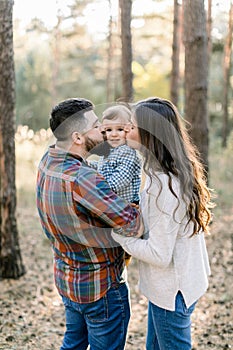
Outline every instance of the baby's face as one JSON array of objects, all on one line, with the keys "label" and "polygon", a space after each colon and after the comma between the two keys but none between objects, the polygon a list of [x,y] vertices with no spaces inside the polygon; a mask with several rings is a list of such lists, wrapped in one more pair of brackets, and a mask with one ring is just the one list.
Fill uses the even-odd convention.
[{"label": "baby's face", "polygon": [[125,121],[121,118],[117,118],[113,120],[103,120],[102,127],[102,129],[105,133],[107,140],[111,147],[115,148],[126,143],[126,131],[127,129]]}]

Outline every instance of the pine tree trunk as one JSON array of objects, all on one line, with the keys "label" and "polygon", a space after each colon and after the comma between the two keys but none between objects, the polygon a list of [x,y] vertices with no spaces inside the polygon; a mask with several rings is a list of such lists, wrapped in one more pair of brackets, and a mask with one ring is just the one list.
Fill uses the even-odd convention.
[{"label": "pine tree trunk", "polygon": [[204,0],[186,0],[183,2],[184,10],[184,35],[185,57],[185,114],[186,118],[190,123],[190,135],[200,153],[205,168],[208,173],[208,122],[207,103],[208,81],[208,48],[205,11],[204,4]]},{"label": "pine tree trunk", "polygon": [[224,51],[224,79],[223,100],[223,118],[222,139],[222,146],[225,148],[227,145],[228,130],[229,128],[228,124],[229,124],[228,106],[228,102],[229,98],[228,97],[229,93],[230,81],[231,59],[232,48],[232,44],[233,22],[233,3],[231,3],[229,13],[229,17],[228,34],[226,40]]},{"label": "pine tree trunk", "polygon": [[212,51],[212,34],[211,36],[212,28],[212,0],[208,0],[208,4],[207,21],[207,28],[208,46],[208,62],[210,62],[211,55]]},{"label": "pine tree trunk", "polygon": [[131,20],[132,0],[119,0],[120,7],[121,11],[121,30],[122,52],[122,100],[127,102],[132,101],[133,97],[133,84],[132,61],[132,47],[131,24]]},{"label": "pine tree trunk", "polygon": [[179,56],[180,56],[181,33],[180,29],[181,25],[180,23],[181,17],[181,5],[180,5],[178,0],[174,0],[174,9],[173,30],[173,34],[172,55],[172,64],[171,79],[171,83],[170,92],[171,100],[178,108],[179,96],[179,86],[180,74],[180,70],[179,66],[180,60]]},{"label": "pine tree trunk", "polygon": [[14,109],[15,99],[15,84],[14,67],[13,44],[12,12],[13,6],[13,0],[0,0],[0,45],[1,49],[0,54],[0,140],[0,278],[17,278],[24,274],[25,270],[23,265],[19,246],[17,226],[15,213],[16,209],[15,165],[15,145],[14,141],[15,127]]}]

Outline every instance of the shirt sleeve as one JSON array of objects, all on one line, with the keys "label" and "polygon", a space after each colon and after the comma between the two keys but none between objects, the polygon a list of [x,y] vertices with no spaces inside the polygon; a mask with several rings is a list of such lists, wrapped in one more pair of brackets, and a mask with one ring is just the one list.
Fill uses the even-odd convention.
[{"label": "shirt sleeve", "polygon": [[88,166],[83,166],[80,170],[78,178],[73,193],[74,201],[83,206],[95,220],[100,221],[106,226],[104,227],[113,228],[120,234],[126,236],[136,236],[141,222],[140,213],[127,202],[116,194],[109,186],[105,179],[99,174]]},{"label": "shirt sleeve", "polygon": [[148,206],[147,207],[147,212],[142,216],[147,215],[148,229],[145,235],[148,239],[128,238],[124,238],[113,232],[112,233],[112,237],[130,254],[136,258],[146,263],[162,268],[166,268],[171,262],[178,232],[181,224],[182,219],[184,216],[184,207],[181,203],[177,210],[178,201],[164,181],[163,188],[156,203],[156,198],[158,193],[158,189],[152,188],[147,195]]}]

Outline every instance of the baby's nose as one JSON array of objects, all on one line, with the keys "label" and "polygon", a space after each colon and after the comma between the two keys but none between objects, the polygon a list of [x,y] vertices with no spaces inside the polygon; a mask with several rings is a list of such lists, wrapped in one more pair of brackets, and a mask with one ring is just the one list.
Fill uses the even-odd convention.
[{"label": "baby's nose", "polygon": [[117,130],[112,130],[111,133],[113,136],[116,135],[117,135]]}]

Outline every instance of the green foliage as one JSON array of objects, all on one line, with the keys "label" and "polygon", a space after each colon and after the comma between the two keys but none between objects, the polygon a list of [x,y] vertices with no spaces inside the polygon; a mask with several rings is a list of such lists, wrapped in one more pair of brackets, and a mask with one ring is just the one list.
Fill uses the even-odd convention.
[{"label": "green foliage", "polygon": [[210,169],[210,187],[213,188],[217,197],[216,197],[215,201],[217,205],[216,211],[223,209],[231,207],[232,205],[233,189],[232,185],[233,171],[233,130],[229,136],[228,144],[226,149],[222,149],[221,144],[221,138],[211,135],[210,140],[210,163],[209,161]]},{"label": "green foliage", "polygon": [[49,58],[46,54],[46,52],[34,50],[29,52],[26,56],[16,62],[16,120],[17,124],[25,124],[35,130],[44,127],[48,122],[48,114],[52,104],[50,90],[50,80]]},{"label": "green foliage", "polygon": [[223,41],[218,40],[218,41],[213,42],[212,45],[212,53],[221,52],[221,54],[224,50],[224,45]]},{"label": "green foliage", "polygon": [[152,63],[145,64],[145,67],[134,61],[133,64],[134,84],[135,96],[135,100],[141,99],[150,96],[159,96],[165,98],[169,98],[169,85],[170,83],[166,75],[162,74],[158,71],[158,67]]},{"label": "green foliage", "polygon": [[[58,13],[58,20],[56,26],[47,28],[39,19],[34,19],[23,31],[19,22],[14,21],[16,82],[16,118],[17,124],[27,125],[34,130],[48,127],[48,116],[53,105],[62,100],[69,97],[83,96],[92,100],[97,106],[106,103],[106,92],[108,33],[102,33],[101,39],[91,33],[88,26],[90,22],[87,14],[100,3],[93,0],[73,0],[73,4],[70,8],[70,15],[66,17],[62,13]],[[161,6],[153,4],[151,12],[147,10],[138,14],[133,18],[132,25],[133,67],[134,79],[133,83],[135,95],[134,100],[156,95],[166,98],[170,98],[170,80],[173,20],[173,4],[169,3],[161,10]],[[223,49],[227,26],[226,14],[218,14],[213,23],[213,33],[217,33],[213,40],[213,47],[209,72],[209,109],[211,126],[217,136],[221,136],[222,116],[221,108],[223,92]],[[114,50],[112,79],[114,86],[114,100],[121,96],[121,70],[120,66],[121,58],[119,33],[115,27],[114,38]],[[183,69],[183,52],[181,52],[181,76]],[[230,127],[233,118],[230,114]],[[117,27],[117,17],[115,23]],[[161,0],[159,3],[164,4]]]},{"label": "green foliage", "polygon": [[27,32],[17,39],[18,45],[15,50],[16,86],[16,121],[18,125],[22,124],[27,125],[34,130],[48,127],[48,117],[53,105],[66,98],[84,96],[96,104],[105,102],[105,87],[106,65],[103,61],[105,47],[100,43],[95,44],[86,30],[85,25],[81,26],[75,23],[70,27],[63,29],[59,28],[53,28],[49,31],[39,22],[32,21],[28,28],[30,35],[29,37]]}]

